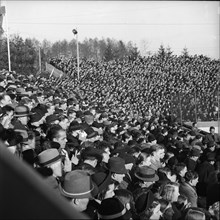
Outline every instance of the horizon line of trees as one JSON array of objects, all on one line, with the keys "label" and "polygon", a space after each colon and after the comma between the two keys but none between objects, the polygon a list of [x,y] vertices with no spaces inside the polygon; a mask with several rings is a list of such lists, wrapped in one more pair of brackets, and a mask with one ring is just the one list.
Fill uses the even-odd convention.
[{"label": "horizon line of trees", "polygon": [[[45,63],[49,61],[53,57],[62,57],[69,58],[77,56],[76,44],[76,40],[74,39],[68,42],[67,40],[57,41],[53,43],[45,39],[41,42],[34,38],[28,38],[24,39],[18,35],[12,35],[10,38],[10,46],[11,68],[12,70],[22,74],[37,74],[39,71],[39,48],[41,55],[41,66],[43,71],[45,68]],[[131,42],[125,43],[121,40],[117,40],[108,38],[106,39],[102,38],[101,40],[97,38],[93,39],[86,39],[82,42],[79,42],[79,54],[80,58],[93,59],[97,61],[110,61],[116,59],[123,59],[126,57],[130,57],[131,59],[135,59],[141,56],[140,52],[136,46]],[[6,37],[2,37],[0,40],[0,69],[8,69],[7,41]],[[173,53],[170,47],[165,48],[162,44],[160,46],[155,54],[148,52],[149,56],[155,56],[153,55],[164,56],[172,56]],[[183,48],[182,56],[188,57],[189,53],[187,48]]]}]

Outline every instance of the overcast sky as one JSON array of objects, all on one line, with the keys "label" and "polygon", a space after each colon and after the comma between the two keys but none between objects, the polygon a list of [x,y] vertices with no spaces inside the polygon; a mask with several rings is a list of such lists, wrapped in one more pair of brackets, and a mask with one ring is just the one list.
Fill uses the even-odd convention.
[{"label": "overcast sky", "polygon": [[[78,37],[81,42],[86,38],[112,38],[126,42],[131,41],[135,43],[143,54],[144,49],[156,52],[162,43],[166,48],[169,45],[175,54],[179,55],[184,47],[188,48],[190,54],[202,54],[219,59],[219,24],[220,6],[219,1],[212,2],[206,1],[19,1],[2,1],[2,5],[6,5],[6,11],[8,19],[9,34],[18,34],[25,38],[30,37],[34,37],[41,41],[46,38],[52,42],[65,39],[69,41],[74,38],[71,30],[76,27],[78,31]],[[4,27],[6,27],[5,20]]]}]

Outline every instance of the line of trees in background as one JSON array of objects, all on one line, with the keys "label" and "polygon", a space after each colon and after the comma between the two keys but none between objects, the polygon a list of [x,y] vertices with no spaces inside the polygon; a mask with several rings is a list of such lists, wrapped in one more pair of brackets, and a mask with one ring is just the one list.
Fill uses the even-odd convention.
[{"label": "line of trees in background", "polygon": [[[50,58],[55,57],[64,57],[68,58],[72,57],[76,57],[76,40],[71,40],[69,43],[67,40],[59,41],[52,43],[46,39],[41,42],[34,38],[32,39],[24,39],[18,35],[14,35],[10,37],[11,69],[19,73],[24,74],[36,74],[39,70],[39,50],[40,48],[42,70],[46,69],[45,68],[45,64]],[[109,61],[115,59],[122,59],[125,57],[129,57],[134,59],[140,56],[140,52],[136,46],[131,41],[125,44],[122,40],[117,41],[117,40],[108,38],[100,40],[96,38],[94,39],[86,39],[82,42],[79,42],[79,56],[88,59],[93,59],[97,61]],[[0,38],[0,69],[8,69],[7,41],[7,39],[3,37],[4,38]],[[157,54],[161,56],[168,55],[172,55],[171,47],[165,48],[161,45],[159,49]],[[183,56],[188,56],[188,52],[186,48],[183,48]]]}]

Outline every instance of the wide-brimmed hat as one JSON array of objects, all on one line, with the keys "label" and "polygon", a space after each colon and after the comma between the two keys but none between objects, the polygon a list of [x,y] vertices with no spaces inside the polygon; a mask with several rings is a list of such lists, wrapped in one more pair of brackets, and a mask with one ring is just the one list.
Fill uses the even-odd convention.
[{"label": "wide-brimmed hat", "polygon": [[126,209],[122,203],[116,198],[109,198],[102,200],[101,204],[98,209],[98,215],[99,219],[130,219],[128,218],[124,218],[124,217],[127,213]]},{"label": "wide-brimmed hat", "polygon": [[69,198],[93,198],[94,196],[98,194],[98,188],[96,184],[92,181],[91,177],[86,171],[82,170],[75,170],[66,174],[64,178],[63,184],[59,188],[62,195]]},{"label": "wide-brimmed hat", "polygon": [[127,172],[127,171],[125,167],[125,160],[119,157],[111,157],[108,162],[107,166],[110,171],[114,173],[121,174],[126,174]]},{"label": "wide-brimmed hat", "polygon": [[59,153],[57,149],[53,148],[54,149],[49,149],[45,150],[38,155],[38,161],[39,165],[43,166],[47,166],[51,164],[56,162],[61,159],[61,155]]},{"label": "wide-brimmed hat", "polygon": [[16,117],[20,117],[29,116],[33,114],[34,113],[30,112],[28,107],[24,105],[19,105],[15,107],[15,111],[13,112],[15,112],[14,116]]},{"label": "wide-brimmed hat", "polygon": [[108,171],[104,172],[100,172],[94,173],[91,177],[92,179],[98,187],[99,191],[100,192],[101,192],[106,189],[107,189],[108,186],[111,182],[111,173]]},{"label": "wide-brimmed hat", "polygon": [[151,168],[147,166],[141,166],[143,167],[138,167],[135,171],[135,175],[137,178],[146,182],[151,182],[160,180],[159,179],[159,178],[154,169]]}]

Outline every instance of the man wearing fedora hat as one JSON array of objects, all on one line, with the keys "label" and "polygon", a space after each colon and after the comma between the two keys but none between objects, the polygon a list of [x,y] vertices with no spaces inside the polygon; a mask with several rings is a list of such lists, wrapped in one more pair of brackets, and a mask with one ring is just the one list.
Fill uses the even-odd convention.
[{"label": "man wearing fedora hat", "polygon": [[[60,181],[60,179],[63,175],[63,171],[61,159],[61,156],[57,149],[55,149],[51,148],[53,149],[48,149],[41,152],[38,156],[38,163],[39,167],[37,168],[36,168],[38,172],[42,174],[45,178],[46,182],[57,192],[59,193],[58,185]],[[52,173],[49,171],[52,170]]]},{"label": "man wearing fedora hat", "polygon": [[28,107],[24,105],[19,105],[15,107],[14,116],[14,120],[12,121],[12,125],[13,125],[15,130],[26,130],[28,131],[29,129],[27,125],[29,120],[29,116],[33,114],[30,112]]},{"label": "man wearing fedora hat", "polygon": [[155,182],[159,180],[159,179],[158,175],[157,175],[155,170],[147,166],[143,166],[141,167],[137,167],[134,174],[137,179],[137,182],[135,183],[134,192],[133,192],[134,194],[139,192],[142,191],[143,188],[146,189],[150,190]]},{"label": "man wearing fedora hat", "polygon": [[118,186],[119,188],[119,184],[122,183],[124,177],[127,172],[125,165],[125,160],[119,157],[111,157],[108,162],[107,166],[109,170],[110,170],[112,174],[111,175],[112,180],[115,182],[117,188]]},{"label": "man wearing fedora hat", "polygon": [[77,211],[82,212],[86,210],[89,200],[89,199],[93,199],[97,194],[98,192],[98,188],[96,184],[92,181],[91,177],[86,171],[80,170],[75,170],[66,174],[64,178],[63,184],[60,184],[59,187],[61,195],[68,199],[70,203]]}]

